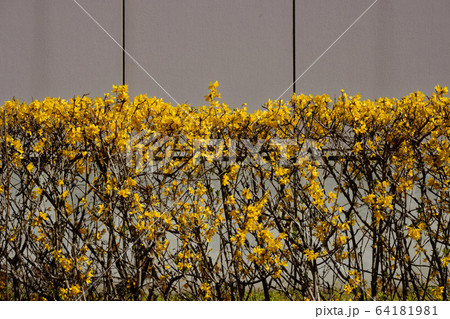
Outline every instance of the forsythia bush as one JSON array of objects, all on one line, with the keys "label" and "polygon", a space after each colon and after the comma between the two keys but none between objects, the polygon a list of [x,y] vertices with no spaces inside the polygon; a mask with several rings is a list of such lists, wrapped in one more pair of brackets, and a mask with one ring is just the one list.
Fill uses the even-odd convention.
[{"label": "forsythia bush", "polygon": [[249,114],[246,108],[231,109],[221,101],[217,83],[211,83],[206,106],[174,105],[143,95],[130,99],[126,86],[113,87],[113,91],[102,98],[77,97],[67,101],[56,97],[24,104],[17,100],[7,101],[0,109],[1,182],[0,187],[0,297],[11,300],[131,300],[178,299],[201,300],[248,300],[258,290],[268,299],[275,293],[287,299],[440,300],[449,298],[450,230],[450,99],[445,97],[448,88],[437,86],[430,98],[419,92],[398,99],[361,100],[359,95],[350,97],[344,92],[338,97],[293,95],[290,101],[268,101],[262,109]]}]

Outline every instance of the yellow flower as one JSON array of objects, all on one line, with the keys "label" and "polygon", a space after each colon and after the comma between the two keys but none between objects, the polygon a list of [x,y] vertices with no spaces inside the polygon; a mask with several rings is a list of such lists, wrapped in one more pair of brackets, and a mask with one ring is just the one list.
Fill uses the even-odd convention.
[{"label": "yellow flower", "polygon": [[216,88],[220,85],[218,81],[213,82],[215,83],[210,82],[209,90],[210,88],[210,90],[214,89],[218,89]]},{"label": "yellow flower", "polygon": [[444,290],[444,287],[436,287],[432,289],[432,293],[433,295],[436,299],[440,299],[442,298],[442,294]]},{"label": "yellow flower", "polygon": [[41,211],[39,213],[41,219],[45,221],[48,220],[47,214]]},{"label": "yellow flower", "polygon": [[26,167],[29,172],[31,173],[34,167],[32,163],[29,163]]},{"label": "yellow flower", "polygon": [[346,294],[350,294],[352,292],[353,288],[351,285],[347,284],[345,284],[344,287],[344,291]]},{"label": "yellow flower", "polygon": [[11,142],[11,145],[15,147],[17,151],[21,154],[23,154],[23,149],[21,144],[19,140],[15,140]]},{"label": "yellow flower", "polygon": [[33,147],[33,151],[40,153],[43,153],[43,149],[45,145],[46,139],[47,138],[42,138],[42,139],[38,141],[36,145]]},{"label": "yellow flower", "polygon": [[357,142],[357,144],[356,142],[353,148],[353,152],[356,154],[359,153],[362,149],[361,142]]},{"label": "yellow flower", "polygon": [[382,213],[379,209],[375,209],[373,213],[374,217],[375,216],[377,222],[377,226],[379,224],[380,220],[384,220],[384,217]]},{"label": "yellow flower", "polygon": [[225,204],[231,205],[236,204],[236,201],[233,194],[232,194],[228,196],[226,201]]},{"label": "yellow flower", "polygon": [[289,173],[290,170],[288,168],[284,168],[280,166],[278,166],[275,170],[275,176],[283,176],[288,173]]},{"label": "yellow flower", "polygon": [[310,249],[306,249],[304,252],[307,257],[307,260],[310,261],[316,260],[319,256],[319,252],[315,253],[314,251]]},{"label": "yellow flower", "polygon": [[90,124],[86,129],[85,127],[85,131],[88,138],[94,138],[100,131],[99,127],[93,124]]},{"label": "yellow flower", "polygon": [[69,288],[70,292],[71,295],[74,296],[78,295],[82,291],[80,286],[78,284],[76,285],[75,285]]},{"label": "yellow flower", "polygon": [[450,256],[446,256],[445,258],[444,256],[441,260],[444,267],[446,267],[449,263],[450,265]]},{"label": "yellow flower", "polygon": [[222,94],[218,93],[217,94],[217,89],[220,84],[218,83],[220,82],[215,81],[214,83],[210,82],[209,91],[210,89],[210,94],[204,97],[206,101],[211,103],[216,102],[213,106],[219,106],[219,103],[213,100],[216,98],[220,98]]},{"label": "yellow flower", "polygon": [[283,177],[281,180],[280,178],[280,183],[281,185],[285,185],[289,183],[290,181],[289,177],[287,176]]},{"label": "yellow flower", "polygon": [[212,298],[211,291],[211,286],[207,283],[202,283],[201,287],[200,287],[202,291],[203,291],[205,295],[204,294],[204,299],[210,299]]},{"label": "yellow flower", "polygon": [[252,197],[252,195],[249,188],[245,188],[242,193],[243,194],[245,199],[250,200]]},{"label": "yellow flower", "polygon": [[337,198],[337,194],[330,191],[328,195],[328,202],[334,202]]},{"label": "yellow flower", "polygon": [[222,179],[222,185],[226,186],[227,185],[229,184],[229,176],[226,174],[225,173]]},{"label": "yellow flower", "polygon": [[408,230],[408,236],[413,239],[417,241],[421,236],[421,229],[415,228],[414,228],[407,226]]},{"label": "yellow flower", "polygon": [[88,284],[92,282],[91,278],[93,277],[92,270],[91,268],[86,276],[86,278],[85,282]]},{"label": "yellow flower", "polygon": [[345,235],[340,234],[336,242],[337,246],[341,246],[345,244],[347,242],[348,236],[343,236]]},{"label": "yellow flower", "polygon": [[439,85],[435,86],[436,93],[445,95],[446,94],[448,93],[448,88],[446,86],[442,87],[438,84]]},{"label": "yellow flower", "polygon": [[365,203],[371,205],[369,204],[373,204],[375,201],[375,197],[377,197],[373,194],[370,194],[362,198]]},{"label": "yellow flower", "polygon": [[131,178],[127,178],[126,183],[127,185],[131,187],[136,185],[137,184],[136,180],[135,180]]},{"label": "yellow flower", "polygon": [[366,124],[367,123],[363,122],[361,124],[360,122],[360,127],[356,128],[354,128],[354,132],[357,134],[364,134],[367,130]]},{"label": "yellow flower", "polygon": [[125,198],[129,196],[131,192],[130,191],[127,187],[126,189],[122,189],[118,191],[118,195],[123,197]]}]

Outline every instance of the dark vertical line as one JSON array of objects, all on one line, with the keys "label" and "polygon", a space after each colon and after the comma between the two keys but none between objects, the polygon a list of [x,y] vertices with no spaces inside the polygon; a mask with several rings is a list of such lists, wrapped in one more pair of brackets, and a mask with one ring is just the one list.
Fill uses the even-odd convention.
[{"label": "dark vertical line", "polygon": [[292,55],[293,63],[293,93],[296,93],[296,37],[295,28],[296,30],[295,21],[296,21],[295,16],[295,0],[292,0],[292,33],[293,57]]},{"label": "dark vertical line", "polygon": [[[10,188],[11,178],[9,170],[9,158],[7,142],[6,135],[7,135],[6,124],[6,107],[4,108],[3,127],[3,138],[5,150],[4,151],[5,155],[6,177],[6,182],[4,183],[6,194],[6,204],[5,237],[6,241],[5,246],[5,258],[6,264],[5,268],[6,276],[5,280],[6,290],[6,301],[10,301],[9,298],[9,277],[8,260],[9,252],[8,248],[9,238],[9,234],[8,230],[9,226],[9,218]],[[2,174],[2,182],[3,180],[3,172]]]},{"label": "dark vertical line", "polygon": [[122,84],[124,85],[126,84],[125,73],[125,57],[126,59],[125,50],[125,0],[122,0]]}]

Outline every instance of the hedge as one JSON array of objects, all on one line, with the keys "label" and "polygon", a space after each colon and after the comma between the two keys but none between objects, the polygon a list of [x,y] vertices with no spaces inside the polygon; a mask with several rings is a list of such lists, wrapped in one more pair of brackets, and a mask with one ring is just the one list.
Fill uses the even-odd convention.
[{"label": "hedge", "polygon": [[259,110],[250,113],[245,107],[232,109],[222,101],[217,82],[211,84],[203,106],[175,105],[143,95],[130,99],[127,86],[113,86],[112,92],[100,97],[77,96],[72,99],[48,98],[27,104],[14,99],[0,107],[1,176],[0,193],[0,298],[7,300],[250,300],[258,293],[267,301],[276,295],[288,300],[449,300],[450,179],[450,104],[446,87],[437,86],[430,97],[416,91],[400,99],[362,100],[361,95],[349,96],[343,91],[333,99],[329,96],[293,95],[289,101],[269,101]]}]

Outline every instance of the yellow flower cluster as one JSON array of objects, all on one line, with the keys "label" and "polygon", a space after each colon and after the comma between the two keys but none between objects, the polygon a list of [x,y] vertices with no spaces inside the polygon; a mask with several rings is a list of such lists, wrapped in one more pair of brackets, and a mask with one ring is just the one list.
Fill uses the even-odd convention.
[{"label": "yellow flower cluster", "polygon": [[[33,257],[35,264],[14,272],[19,282],[30,284],[30,290],[47,299],[116,299],[123,295],[125,299],[168,298],[174,294],[195,299],[244,299],[248,291],[259,285],[280,291],[292,298],[294,291],[304,299],[317,299],[320,290],[308,285],[330,286],[322,269],[339,266],[343,268],[337,274],[345,293],[350,294],[367,287],[360,274],[371,273],[370,291],[375,297],[381,286],[394,297],[399,286],[392,277],[414,278],[416,287],[435,286],[441,288],[431,293],[436,297],[448,294],[439,278],[446,278],[443,269],[448,266],[448,227],[450,220],[450,104],[446,87],[437,86],[429,98],[419,91],[399,99],[362,100],[361,95],[349,96],[343,91],[337,97],[294,94],[289,101],[269,101],[259,110],[250,113],[246,107],[233,109],[220,100],[219,82],[210,83],[205,105],[196,107],[186,104],[174,105],[144,94],[130,99],[127,85],[117,86],[103,97],[76,96],[72,99],[48,98],[26,104],[16,100],[6,101],[0,109],[1,170],[1,211],[11,210],[8,222],[2,216],[0,232],[10,249]],[[431,270],[429,275],[415,276],[421,268],[419,260],[426,260]],[[365,253],[362,247],[370,247],[372,263],[362,262]],[[418,256],[409,258],[411,242]],[[42,275],[33,277],[30,268]],[[370,264],[374,269],[361,269]]]}]

